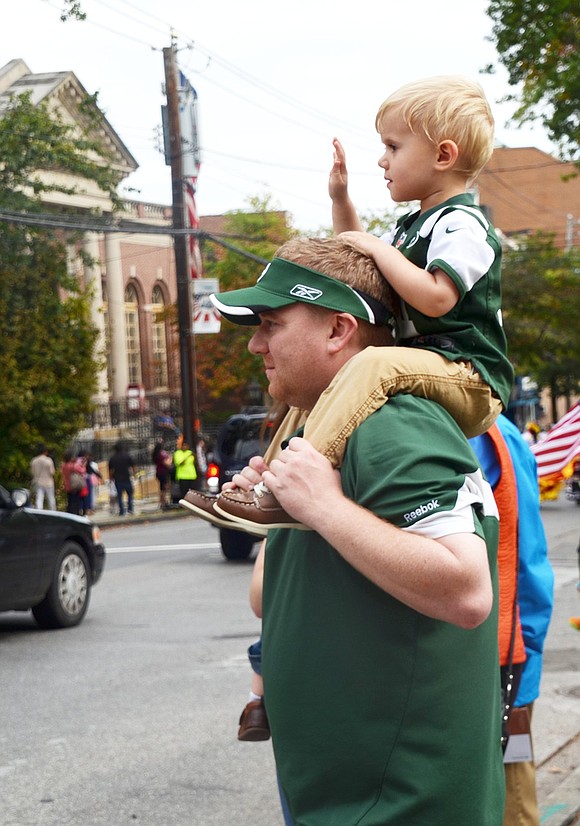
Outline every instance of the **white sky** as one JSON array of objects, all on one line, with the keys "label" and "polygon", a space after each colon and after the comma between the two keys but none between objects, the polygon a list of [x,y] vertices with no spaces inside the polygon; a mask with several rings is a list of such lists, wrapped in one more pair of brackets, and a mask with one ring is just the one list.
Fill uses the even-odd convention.
[{"label": "white sky", "polygon": [[279,3],[274,0],[210,0],[201,3],[172,0],[81,0],[87,21],[60,23],[61,0],[15,0],[5,15],[0,32],[0,65],[22,57],[33,72],[73,71],[90,94],[98,91],[100,108],[141,166],[124,184],[138,191],[125,194],[136,199],[167,204],[171,202],[170,170],[155,147],[163,96],[164,71],[162,49],[171,45],[171,30],[176,33],[179,65],[197,91],[202,164],[197,193],[198,210],[203,216],[246,207],[249,196],[272,194],[273,207],[290,211],[294,227],[311,232],[331,224],[327,182],[332,156],[332,139],[336,134],[346,147],[351,194],[360,212],[380,211],[393,206],[376,162],[382,150],[374,126],[375,113],[383,99],[404,83],[430,75],[460,73],[480,81],[493,107],[498,141],[512,147],[533,145],[555,154],[540,126],[522,131],[504,126],[514,107],[496,102],[510,91],[503,68],[494,77],[479,74],[482,67],[497,60],[495,50],[487,39],[492,23],[485,13],[488,0],[415,0],[404,5],[387,0],[349,1],[307,0]]}]

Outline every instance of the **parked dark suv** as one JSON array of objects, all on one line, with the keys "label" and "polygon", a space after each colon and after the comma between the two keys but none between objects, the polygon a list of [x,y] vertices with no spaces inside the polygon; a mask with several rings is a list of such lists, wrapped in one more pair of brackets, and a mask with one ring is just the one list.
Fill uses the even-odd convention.
[{"label": "parked dark suv", "polygon": [[[269,437],[268,427],[264,436],[261,435],[267,414],[267,408],[250,408],[245,412],[231,416],[221,428],[217,436],[213,453],[208,464],[208,486],[217,494],[225,482],[231,481],[233,475],[243,469],[248,464],[250,457],[263,454]],[[220,539],[223,555],[230,560],[247,559],[251,553],[253,546],[261,537],[240,531],[220,528]]]}]

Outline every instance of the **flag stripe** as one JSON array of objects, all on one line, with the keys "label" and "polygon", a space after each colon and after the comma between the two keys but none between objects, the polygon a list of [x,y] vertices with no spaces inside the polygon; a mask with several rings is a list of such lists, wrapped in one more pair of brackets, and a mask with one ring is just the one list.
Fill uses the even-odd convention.
[{"label": "flag stripe", "polygon": [[536,458],[538,466],[538,476],[543,477],[555,473],[559,473],[578,456],[580,456],[580,403],[578,403],[554,425],[543,440],[530,447]]},{"label": "flag stripe", "polygon": [[[185,201],[187,224],[188,228],[195,229],[199,229],[200,223],[196,205],[195,196],[197,181],[197,176],[184,179]],[[193,279],[200,278],[202,274],[201,260],[198,241],[194,235],[189,235],[189,261],[190,277]]]}]

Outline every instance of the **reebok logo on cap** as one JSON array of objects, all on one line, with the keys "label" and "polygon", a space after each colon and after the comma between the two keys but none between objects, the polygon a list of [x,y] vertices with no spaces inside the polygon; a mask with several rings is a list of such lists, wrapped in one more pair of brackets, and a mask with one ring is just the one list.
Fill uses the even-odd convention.
[{"label": "reebok logo on cap", "polygon": [[324,294],[321,290],[300,284],[297,284],[290,290],[290,294],[300,299],[314,301]]}]

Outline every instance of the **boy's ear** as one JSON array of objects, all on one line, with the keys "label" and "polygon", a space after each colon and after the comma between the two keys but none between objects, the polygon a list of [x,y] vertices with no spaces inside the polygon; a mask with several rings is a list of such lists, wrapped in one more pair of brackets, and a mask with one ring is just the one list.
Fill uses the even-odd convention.
[{"label": "boy's ear", "polygon": [[448,170],[453,168],[458,158],[459,152],[457,144],[451,140],[444,140],[438,145],[437,162],[437,167],[442,170]]}]

